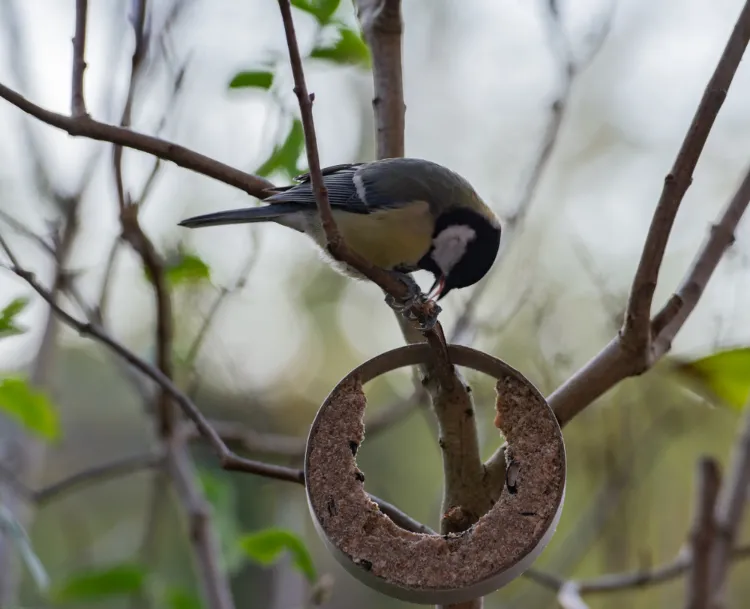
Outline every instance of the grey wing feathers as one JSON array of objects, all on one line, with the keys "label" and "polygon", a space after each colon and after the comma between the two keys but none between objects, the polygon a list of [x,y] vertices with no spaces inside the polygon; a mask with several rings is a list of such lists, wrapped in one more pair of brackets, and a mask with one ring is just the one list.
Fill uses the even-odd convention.
[{"label": "grey wing feathers", "polygon": [[[378,209],[393,205],[394,201],[380,195],[374,185],[367,182],[364,175],[360,170],[365,163],[333,165],[322,170],[323,180],[328,192],[329,202],[333,208],[343,208],[350,212],[366,214]],[[305,206],[316,206],[315,199],[309,172],[294,179],[299,182],[293,185],[270,189],[271,195],[264,201],[272,204],[285,203],[295,203]]]}]

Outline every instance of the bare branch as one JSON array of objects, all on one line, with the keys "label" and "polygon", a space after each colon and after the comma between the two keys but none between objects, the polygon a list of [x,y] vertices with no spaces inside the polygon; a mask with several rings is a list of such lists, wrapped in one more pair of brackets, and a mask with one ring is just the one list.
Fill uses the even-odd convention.
[{"label": "bare branch", "polygon": [[[550,105],[548,120],[541,139],[541,143],[531,166],[531,170],[522,185],[511,213],[505,219],[503,230],[503,249],[507,252],[508,244],[522,227],[529,212],[557,144],[575,79],[588,64],[599,52],[611,28],[616,0],[610,0],[609,9],[599,24],[594,36],[595,42],[585,59],[576,63],[570,49],[557,8],[553,3],[546,4],[545,19],[548,25],[548,43],[558,63],[562,82],[559,92]],[[474,318],[477,305],[489,288],[492,278],[498,274],[506,257],[501,256],[488,277],[473,289],[452,331],[450,342],[462,342],[467,344],[473,341],[477,326]]]},{"label": "bare branch", "polygon": [[[145,26],[147,7],[147,0],[136,0],[133,4],[135,12],[132,16],[132,22],[135,40],[134,50],[131,60],[131,71],[126,99],[119,125],[124,128],[130,128],[132,121],[132,113],[137,81],[146,55],[147,45],[147,38],[145,30]],[[127,203],[123,179],[123,169],[122,165],[123,149],[122,145],[114,145],[113,150],[113,161],[116,190],[121,211]]]},{"label": "bare branch", "polygon": [[686,578],[687,594],[686,609],[709,609],[711,587],[710,578],[710,559],[716,535],[716,530],[714,518],[714,509],[721,482],[719,465],[713,458],[701,458],[698,463],[697,472],[695,511],[690,539],[690,553],[693,558],[690,572]]},{"label": "bare branch", "polygon": [[190,380],[187,392],[189,396],[196,396],[200,383],[200,379],[195,370],[195,362],[199,354],[212,323],[227,298],[232,294],[244,288],[248,277],[257,260],[258,251],[257,242],[253,239],[253,248],[248,256],[232,286],[221,288],[219,294],[212,304],[196,336],[188,349],[185,361],[189,369]]},{"label": "bare branch", "polygon": [[3,210],[0,210],[0,219],[20,234],[36,243],[46,252],[56,258],[55,248],[43,238],[23,223],[8,213]]},{"label": "bare branch", "polygon": [[30,115],[47,124],[67,132],[72,136],[107,142],[135,149],[155,156],[195,172],[215,179],[262,199],[266,196],[266,189],[272,188],[273,184],[262,178],[244,172],[187,148],[168,141],[120,127],[96,121],[87,116],[70,117],[47,110],[31,102],[21,95],[0,83],[0,97]]},{"label": "bare branch", "polygon": [[76,11],[75,34],[73,42],[72,94],[71,101],[71,115],[74,117],[80,117],[86,115],[86,109],[84,93],[84,73],[86,68],[86,64],[84,56],[85,52],[86,28],[87,11],[88,0],[76,0]]},{"label": "bare branch", "polygon": [[734,446],[728,473],[720,491],[714,514],[717,533],[710,559],[711,607],[717,609],[723,606],[724,589],[728,573],[728,566],[732,555],[730,550],[735,544],[745,510],[750,486],[750,408],[746,407],[739,435]]},{"label": "bare branch", "polygon": [[721,108],[750,38],[750,2],[746,2],[739,16],[715,70],[704,92],[703,96],[669,174],[665,178],[664,188],[655,210],[632,286],[629,302],[621,335],[623,347],[640,359],[637,367],[644,369],[648,367],[648,350],[650,342],[650,322],[653,297],[666,246],[678,211],[685,194],[691,183],[693,174],[710,132]]},{"label": "bare branch", "polygon": [[712,226],[708,238],[696,256],[692,266],[679,288],[654,318],[651,326],[654,337],[652,359],[657,359],[669,350],[674,338],[697,305],[711,278],[723,256],[735,240],[734,234],[750,202],[750,166],[740,185],[717,223]]},{"label": "bare branch", "polygon": [[[692,560],[688,553],[681,553],[675,560],[653,569],[605,575],[587,580],[582,580],[576,584],[581,595],[608,593],[612,593],[630,589],[651,587],[672,581],[688,572],[692,564]],[[559,591],[568,580],[530,568],[524,575],[542,586]],[[736,547],[731,553],[732,560],[736,561],[750,559],[750,545]]]},{"label": "bare branch", "polygon": [[220,562],[221,551],[212,521],[210,508],[197,483],[197,475],[185,445],[175,436],[167,441],[167,470],[174,485],[176,492],[188,521],[187,526],[190,543],[193,550],[197,574],[202,584],[201,588],[206,601],[206,606],[212,609],[232,609],[234,605],[227,576],[222,570]]},{"label": "bare branch", "polygon": [[[295,85],[294,90],[298,99],[305,138],[307,157],[311,180],[321,224],[326,236],[328,252],[337,260],[350,265],[399,301],[403,301],[409,296],[407,286],[385,270],[368,263],[364,258],[350,248],[343,239],[336,225],[331,209],[326,188],[322,176],[312,111],[313,96],[308,93],[289,0],[278,0],[282,17]],[[428,301],[414,303],[410,308],[410,312],[418,319],[429,319],[436,305]]]},{"label": "bare branch", "polygon": [[146,469],[157,467],[163,460],[162,455],[152,454],[140,454],[122,458],[103,464],[94,466],[72,475],[38,490],[29,489],[18,480],[13,474],[0,464],[0,475],[4,481],[12,485],[26,500],[39,505],[43,505],[59,499],[70,492],[94,484],[100,483],[105,480],[121,477],[140,472]]},{"label": "bare branch", "polygon": [[[123,237],[139,254],[154,286],[156,313],[156,330],[157,368],[166,376],[171,378],[173,370],[172,357],[173,332],[172,325],[172,310],[171,299],[165,277],[163,261],[150,240],[141,227],[138,218],[138,207],[133,205],[122,208],[121,219]],[[157,407],[160,419],[160,433],[164,436],[170,435],[174,427],[174,415],[171,398],[168,392],[162,388]]]},{"label": "bare branch", "polygon": [[376,124],[377,136],[377,155],[379,159],[399,157],[403,157],[405,152],[405,109],[402,70],[402,38],[403,26],[401,14],[401,0],[356,0],[358,16],[363,29],[364,37],[371,51],[373,62],[373,75],[375,95],[372,101]]}]

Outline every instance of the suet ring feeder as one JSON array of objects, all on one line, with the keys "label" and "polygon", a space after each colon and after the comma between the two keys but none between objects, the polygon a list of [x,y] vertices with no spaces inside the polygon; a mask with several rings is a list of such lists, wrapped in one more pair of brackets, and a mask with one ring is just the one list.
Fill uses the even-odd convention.
[{"label": "suet ring feeder", "polygon": [[407,531],[394,524],[365,493],[363,473],[356,467],[356,452],[364,437],[363,413],[367,402],[361,387],[378,376],[399,368],[426,363],[434,356],[427,343],[398,348],[377,356],[353,370],[334,388],[321,407],[311,427],[306,446],[305,463],[306,492],[313,521],[324,543],[343,567],[363,583],[387,595],[413,603],[428,604],[459,603],[491,593],[509,583],[530,566],[552,538],[561,514],[564,500],[566,468],[564,443],[558,421],[542,395],[522,374],[496,358],[468,347],[449,345],[448,351],[452,364],[484,373],[498,380],[497,423],[507,437],[506,463],[512,458],[513,472],[512,489],[505,487],[493,507],[463,534],[429,535]]}]

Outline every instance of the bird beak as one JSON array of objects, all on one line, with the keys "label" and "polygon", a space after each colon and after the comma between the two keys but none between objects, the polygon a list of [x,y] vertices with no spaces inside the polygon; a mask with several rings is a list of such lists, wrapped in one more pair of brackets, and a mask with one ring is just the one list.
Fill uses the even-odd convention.
[{"label": "bird beak", "polygon": [[441,274],[435,281],[429,291],[427,295],[428,299],[433,300],[438,300],[443,291],[445,287],[446,279],[445,275]]}]

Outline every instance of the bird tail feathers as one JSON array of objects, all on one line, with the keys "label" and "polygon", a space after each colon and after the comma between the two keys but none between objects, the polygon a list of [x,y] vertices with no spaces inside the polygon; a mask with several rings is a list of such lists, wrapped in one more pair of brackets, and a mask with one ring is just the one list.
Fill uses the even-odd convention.
[{"label": "bird tail feathers", "polygon": [[235,224],[277,221],[280,217],[302,211],[301,205],[288,203],[282,203],[257,207],[253,207],[210,213],[186,219],[179,223],[183,227],[194,228]]}]

